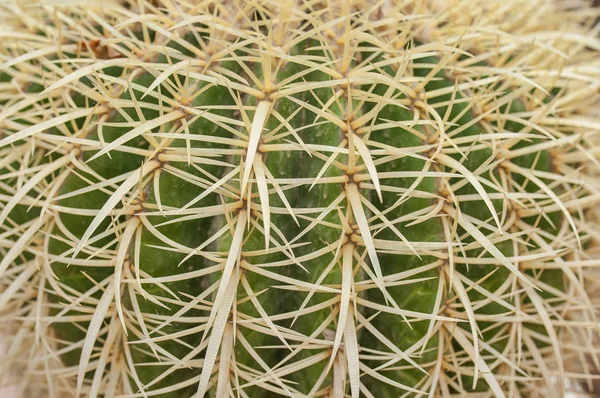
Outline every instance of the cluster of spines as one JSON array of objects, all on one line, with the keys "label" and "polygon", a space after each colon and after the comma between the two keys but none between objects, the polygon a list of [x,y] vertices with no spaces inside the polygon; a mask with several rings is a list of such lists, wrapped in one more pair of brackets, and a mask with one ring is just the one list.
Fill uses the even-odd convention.
[{"label": "cluster of spines", "polygon": [[[592,352],[596,310],[585,292],[585,272],[597,263],[580,250],[598,235],[586,217],[599,198],[595,181],[597,120],[586,111],[595,104],[598,84],[584,45],[597,50],[599,42],[575,24],[584,18],[553,20],[555,33],[541,33],[541,44],[527,40],[542,28],[513,2],[491,5],[484,17],[469,10],[467,1],[445,9],[435,2],[368,3],[322,8],[318,2],[224,4],[186,10],[184,3],[132,4],[136,11],[114,4],[67,14],[58,7],[43,39],[15,35],[27,50],[8,45],[4,62],[5,92],[0,120],[3,130],[2,220],[5,252],[1,263],[4,313],[18,327],[11,347],[16,357],[31,339],[39,343],[28,357],[28,376],[47,375],[49,387],[73,391],[67,376],[76,376],[75,388],[93,395],[117,390],[143,397],[140,391],[169,392],[188,386],[222,396],[235,386],[242,395],[250,383],[279,394],[373,394],[404,390],[416,394],[466,394],[482,375],[491,394],[533,394],[539,376],[547,387],[565,378],[564,361]],[[139,267],[144,233],[158,239],[155,250],[202,257],[209,266],[198,270],[173,269],[170,276],[155,277]],[[160,232],[160,226],[213,217],[208,244],[190,248]],[[395,314],[397,329],[418,321],[427,325],[425,334],[409,347],[400,347],[375,326],[381,313]],[[388,292],[398,286],[432,282],[430,314],[401,307]],[[104,267],[112,272],[93,282],[85,293],[56,276],[56,263],[76,267]],[[204,192],[179,208],[163,204],[165,174]],[[266,313],[263,298],[293,300],[299,293],[332,297],[284,314]],[[147,361],[157,357],[169,369],[150,382],[139,379],[145,367],[133,366],[136,344]],[[275,176],[273,157],[288,153],[298,160],[302,177]],[[210,273],[199,296],[171,290],[165,283],[198,277]],[[370,138],[385,130],[416,137],[417,144],[396,147]],[[108,200],[99,207],[61,205],[65,199],[102,191]],[[128,172],[106,179],[85,164],[96,158]],[[382,271],[381,255],[410,259],[411,268],[402,272]],[[284,343],[270,348],[253,347],[245,336],[248,329]],[[76,236],[61,222],[65,214],[94,219]],[[197,369],[180,385],[156,386],[181,368]],[[439,240],[430,243],[412,238],[420,233],[409,225],[430,225]],[[312,316],[322,321],[309,335],[280,320],[296,319],[296,328]],[[139,308],[143,300],[181,310],[154,315]],[[324,143],[319,135],[302,141],[291,120],[305,131],[327,131],[333,143]],[[263,352],[296,352],[300,348],[314,356],[287,355],[274,367]],[[74,350],[80,363],[56,370],[50,365]],[[201,120],[205,129],[215,126],[223,133],[192,136],[189,126]],[[197,105],[215,86],[228,103]],[[78,326],[85,338],[65,342],[59,330]],[[65,181],[74,173],[89,184],[65,193]],[[102,132],[113,127],[127,132],[112,142],[104,142]],[[175,356],[160,340],[190,348],[183,358]],[[552,5],[532,1],[531,12],[550,16]],[[261,275],[269,290],[260,292],[245,274]],[[420,369],[417,383],[405,386],[405,369]],[[295,271],[276,273],[270,267],[307,268],[308,279]],[[595,364],[570,377],[590,381]],[[297,107],[284,116],[276,107],[285,100]],[[26,26],[32,23],[25,7],[14,10]],[[116,154],[144,159],[135,169]],[[300,225],[298,240],[285,233],[295,221]],[[56,254],[50,247],[58,239],[69,248]],[[311,39],[306,55],[289,53]],[[303,174],[302,164],[317,166],[317,175]],[[360,334],[371,336],[376,345],[359,344]],[[281,81],[275,80],[295,65],[300,69]],[[124,67],[128,74],[112,75],[110,67]],[[255,316],[236,311],[251,303]],[[400,158],[417,159],[399,171]],[[174,322],[187,325],[179,330],[164,328]],[[431,204],[413,209],[415,198]],[[396,195],[389,208],[377,204]],[[203,205],[207,196],[219,197],[218,202]],[[181,336],[196,335],[196,347]],[[577,32],[559,34],[563,24]],[[35,76],[21,88],[23,74]],[[295,191],[305,195],[291,205]],[[484,268],[483,274],[469,271],[470,267]],[[144,285],[156,285],[155,296]],[[308,371],[313,385],[305,389]],[[490,314],[482,308],[498,304]]]}]

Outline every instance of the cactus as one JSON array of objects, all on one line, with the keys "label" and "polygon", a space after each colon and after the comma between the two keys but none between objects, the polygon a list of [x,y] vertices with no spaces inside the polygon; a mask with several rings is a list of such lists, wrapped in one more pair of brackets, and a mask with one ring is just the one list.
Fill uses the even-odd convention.
[{"label": "cactus", "polygon": [[251,0],[112,0],[83,2],[11,0],[0,5],[0,340],[5,348],[0,373],[16,397],[235,397],[564,396],[570,388],[590,388],[599,373],[597,304],[599,230],[595,210],[600,200],[599,166],[600,42],[591,5],[544,0],[423,0]]}]

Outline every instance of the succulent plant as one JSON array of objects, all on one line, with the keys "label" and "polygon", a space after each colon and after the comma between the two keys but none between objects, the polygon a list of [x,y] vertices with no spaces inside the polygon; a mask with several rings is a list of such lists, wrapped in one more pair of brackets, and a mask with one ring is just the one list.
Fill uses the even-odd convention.
[{"label": "succulent plant", "polygon": [[0,373],[15,397],[239,397],[564,396],[574,384],[591,387],[599,370],[597,302],[600,230],[595,208],[600,200],[600,66],[597,15],[588,3],[541,0],[331,0],[189,0],[11,1],[0,3],[0,340],[5,348]]}]

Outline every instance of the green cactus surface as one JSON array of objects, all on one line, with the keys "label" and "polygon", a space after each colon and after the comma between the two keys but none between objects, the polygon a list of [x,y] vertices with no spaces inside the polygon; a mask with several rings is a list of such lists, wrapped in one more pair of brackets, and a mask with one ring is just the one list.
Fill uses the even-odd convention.
[{"label": "green cactus surface", "polygon": [[283,0],[139,0],[42,1],[10,0],[0,3],[0,323],[0,378],[15,397],[217,397],[564,397],[570,389],[591,390],[600,370],[597,288],[600,185],[600,27],[590,3],[542,0]]}]

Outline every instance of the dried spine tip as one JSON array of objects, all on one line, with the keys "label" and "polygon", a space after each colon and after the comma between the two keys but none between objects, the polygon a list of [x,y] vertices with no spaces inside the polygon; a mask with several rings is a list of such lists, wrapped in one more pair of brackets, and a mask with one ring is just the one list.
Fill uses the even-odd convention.
[{"label": "dried spine tip", "polygon": [[600,103],[597,29],[589,8],[574,9],[543,0],[491,2],[481,0],[433,1],[248,1],[116,0],[67,6],[54,1],[28,5],[12,0],[0,6],[0,315],[0,344],[10,347],[0,366],[0,378],[14,369],[22,396],[249,396],[530,396],[536,393],[558,397],[574,386],[590,388],[600,371],[593,348],[598,340],[598,240]]}]

